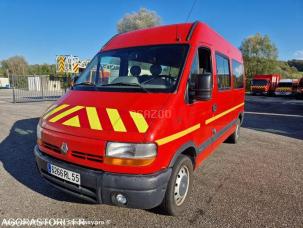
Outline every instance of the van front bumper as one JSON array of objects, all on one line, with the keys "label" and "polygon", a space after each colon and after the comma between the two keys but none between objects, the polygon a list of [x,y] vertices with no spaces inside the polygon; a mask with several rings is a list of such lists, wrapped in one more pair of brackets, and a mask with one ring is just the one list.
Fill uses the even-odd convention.
[{"label": "van front bumper", "polygon": [[[63,191],[90,202],[97,203],[102,203],[112,205],[123,206],[133,208],[149,209],[160,205],[165,195],[166,189],[172,170],[169,168],[153,174],[145,175],[134,175],[111,173],[98,170],[94,170],[79,166],[59,160],[48,155],[39,150],[38,146],[35,146],[34,151],[38,169],[40,173],[50,184]],[[81,186],[77,185],[58,178],[48,173],[47,164],[50,163],[54,165],[81,174]],[[123,194],[126,198],[128,202],[124,205],[117,203],[115,197],[118,194]]]}]

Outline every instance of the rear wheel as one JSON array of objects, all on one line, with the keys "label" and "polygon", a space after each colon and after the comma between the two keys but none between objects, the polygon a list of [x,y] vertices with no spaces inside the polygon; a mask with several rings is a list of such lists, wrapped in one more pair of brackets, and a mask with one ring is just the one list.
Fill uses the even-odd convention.
[{"label": "rear wheel", "polygon": [[237,119],[236,125],[236,129],[233,134],[232,134],[227,138],[226,142],[230,143],[235,144],[238,142],[240,134],[240,129],[241,123],[240,119]]},{"label": "rear wheel", "polygon": [[173,167],[172,174],[170,179],[168,183],[167,189],[162,203],[160,206],[163,212],[170,215],[180,215],[183,211],[188,200],[189,193],[191,192],[193,166],[192,162],[189,157],[184,155],[180,155]]}]

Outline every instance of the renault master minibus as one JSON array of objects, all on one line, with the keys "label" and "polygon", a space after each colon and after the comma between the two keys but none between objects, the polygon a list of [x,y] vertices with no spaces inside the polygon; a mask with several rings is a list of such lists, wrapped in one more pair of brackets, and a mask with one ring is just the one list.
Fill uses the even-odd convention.
[{"label": "renault master minibus", "polygon": [[105,44],[75,81],[71,89],[50,107],[41,118],[37,127],[37,145],[34,149],[37,165],[41,174],[49,183],[63,191],[91,202],[114,205],[123,207],[149,209],[160,206],[164,212],[173,215],[181,214],[188,201],[193,181],[193,171],[224,141],[235,143],[239,140],[240,126],[243,121],[245,86],[243,63],[241,52],[204,23],[196,22],[150,28],[119,34],[115,36]]}]

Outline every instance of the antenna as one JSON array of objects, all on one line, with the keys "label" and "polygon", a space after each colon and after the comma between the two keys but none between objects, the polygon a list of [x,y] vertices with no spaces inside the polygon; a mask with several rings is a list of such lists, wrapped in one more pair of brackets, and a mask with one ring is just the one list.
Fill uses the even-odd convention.
[{"label": "antenna", "polygon": [[187,22],[190,17],[195,5],[197,1],[198,0],[194,0],[191,8],[187,16],[186,21]]}]

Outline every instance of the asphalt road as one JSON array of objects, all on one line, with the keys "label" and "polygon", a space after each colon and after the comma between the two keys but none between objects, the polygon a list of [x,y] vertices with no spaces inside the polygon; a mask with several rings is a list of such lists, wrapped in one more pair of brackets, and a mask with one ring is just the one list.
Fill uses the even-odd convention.
[{"label": "asphalt road", "polygon": [[0,93],[0,220],[12,218],[83,218],[87,220],[102,220],[111,226],[124,227],[199,227],[285,227],[303,227],[303,109],[303,100],[299,101],[292,99],[255,97],[247,96],[245,120],[241,132],[241,139],[237,145],[223,144],[209,157],[195,173],[193,191],[186,211],[183,216],[174,217],[158,214],[156,210],[142,210],[121,208],[112,206],[89,204],[72,197],[48,185],[39,175],[36,169],[32,150],[35,143],[35,130],[38,118],[51,102],[41,102],[18,104],[13,104],[3,100]]}]

